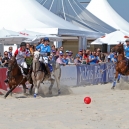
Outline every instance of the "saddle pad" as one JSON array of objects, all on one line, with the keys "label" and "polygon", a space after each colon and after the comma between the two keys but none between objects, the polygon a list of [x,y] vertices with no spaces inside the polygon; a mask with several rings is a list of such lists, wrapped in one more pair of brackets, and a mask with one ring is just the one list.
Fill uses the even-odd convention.
[{"label": "saddle pad", "polygon": [[53,70],[53,69],[52,65],[48,64],[48,66],[51,73]]}]

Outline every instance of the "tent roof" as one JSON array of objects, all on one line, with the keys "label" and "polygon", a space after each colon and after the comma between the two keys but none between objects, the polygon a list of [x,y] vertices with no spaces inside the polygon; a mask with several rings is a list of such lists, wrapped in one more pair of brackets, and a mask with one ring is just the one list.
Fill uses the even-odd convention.
[{"label": "tent roof", "polygon": [[[95,31],[81,28],[74,25],[62,19],[46,9],[36,1],[34,0],[0,0],[0,15],[1,19],[0,24],[0,28],[3,27],[12,30],[19,31],[24,29],[41,28],[39,29],[50,28],[57,28],[63,30],[74,30],[74,32],[77,35],[81,33],[81,31],[88,35],[88,33],[91,34],[93,33],[93,35],[101,35],[101,33],[96,33]],[[58,32],[57,34],[59,34]],[[72,33],[71,34],[72,36]]]},{"label": "tent roof", "polygon": [[105,33],[109,33],[113,31],[115,31],[115,29],[103,22],[96,17],[87,10],[76,0],[36,0],[46,8],[55,14],[68,21],[74,24],[75,25],[91,30],[92,30]]},{"label": "tent roof", "polygon": [[107,1],[108,0],[91,0],[91,1],[86,8],[88,10],[97,17],[104,22],[113,27],[117,29],[121,29],[125,31],[129,32],[129,23],[120,16],[110,5]]}]

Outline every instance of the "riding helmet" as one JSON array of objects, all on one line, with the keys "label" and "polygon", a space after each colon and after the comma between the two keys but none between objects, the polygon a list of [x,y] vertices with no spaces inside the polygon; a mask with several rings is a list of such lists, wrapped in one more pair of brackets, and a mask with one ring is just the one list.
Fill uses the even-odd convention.
[{"label": "riding helmet", "polygon": [[125,41],[125,42],[129,42],[129,38],[128,37]]},{"label": "riding helmet", "polygon": [[46,41],[50,42],[49,38],[48,37],[44,37],[44,41]]},{"label": "riding helmet", "polygon": [[26,46],[26,43],[25,42],[21,42],[20,46]]}]

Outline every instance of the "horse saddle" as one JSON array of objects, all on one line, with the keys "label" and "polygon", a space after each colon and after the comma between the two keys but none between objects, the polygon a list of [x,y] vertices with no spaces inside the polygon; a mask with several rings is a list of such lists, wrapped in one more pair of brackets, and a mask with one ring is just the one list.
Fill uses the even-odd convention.
[{"label": "horse saddle", "polygon": [[52,72],[53,70],[53,69],[52,65],[48,64],[45,65],[43,62],[40,62],[40,70],[46,73],[47,74]]}]

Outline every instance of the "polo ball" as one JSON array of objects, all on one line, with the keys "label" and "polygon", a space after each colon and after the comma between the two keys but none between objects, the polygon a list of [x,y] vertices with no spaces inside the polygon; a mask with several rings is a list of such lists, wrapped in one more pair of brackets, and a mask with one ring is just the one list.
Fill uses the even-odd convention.
[{"label": "polo ball", "polygon": [[90,104],[91,102],[91,98],[89,97],[85,97],[84,100],[85,105],[86,104]]}]

